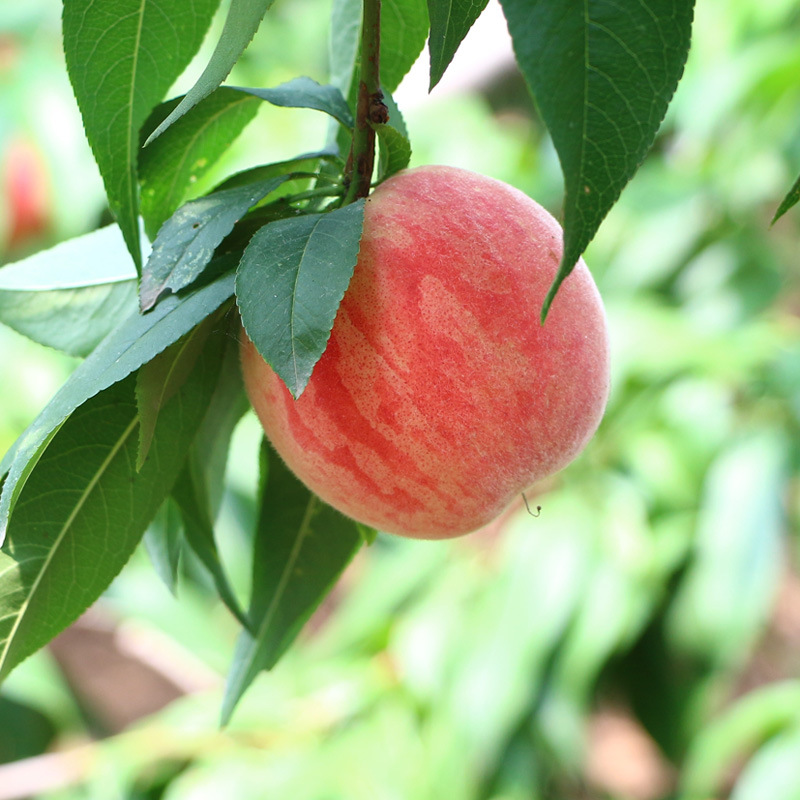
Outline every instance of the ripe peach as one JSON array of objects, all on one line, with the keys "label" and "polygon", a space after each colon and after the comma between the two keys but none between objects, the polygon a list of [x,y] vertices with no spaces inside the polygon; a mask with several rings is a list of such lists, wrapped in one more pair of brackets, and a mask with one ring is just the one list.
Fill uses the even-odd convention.
[{"label": "ripe peach", "polygon": [[558,266],[562,244],[561,227],[544,209],[521,192],[494,179],[450,167],[422,167],[397,174],[379,186],[366,202],[363,238],[354,275],[337,315],[328,346],[303,394],[296,401],[243,334],[241,353],[248,395],[271,442],[295,474],[325,501],[353,518],[384,531],[417,538],[443,539],[475,531],[500,514],[519,493],[574,459],[597,429],[608,394],[608,346],[605,315],[598,291],[582,260],[558,292],[544,326],[538,313]]}]

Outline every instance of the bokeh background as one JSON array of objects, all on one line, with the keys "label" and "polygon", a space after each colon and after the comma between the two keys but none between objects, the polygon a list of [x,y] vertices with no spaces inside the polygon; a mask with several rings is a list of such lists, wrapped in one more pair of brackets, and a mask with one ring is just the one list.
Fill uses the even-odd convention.
[{"label": "bokeh background", "polygon": [[[652,152],[585,254],[607,304],[613,351],[612,397],[599,432],[578,462],[534,491],[539,518],[514,508],[491,529],[448,543],[411,542],[383,536],[359,555],[284,661],[255,682],[227,729],[217,726],[222,686],[238,629],[188,555],[176,599],[158,579],[143,545],[101,601],[76,625],[15,671],[0,690],[0,800],[33,796],[61,800],[203,800],[213,798],[320,800],[723,800],[800,799],[800,277],[800,212],[796,208],[771,228],[772,214],[800,169],[800,8],[794,0],[700,0],[687,70]],[[102,189],[66,78],[59,37],[60,4],[54,0],[0,3],[0,264],[107,222]],[[424,65],[418,65],[396,95],[413,138],[414,162],[460,165],[514,184],[558,214],[562,190],[557,158],[512,61],[501,17],[492,5],[439,88],[428,98]],[[303,73],[325,82],[328,0],[284,0],[275,6],[231,79],[234,83],[271,86]],[[5,452],[77,363],[0,326],[0,452]],[[251,415],[236,430],[219,530],[221,550],[239,591],[246,594],[259,427]],[[313,111],[266,108],[197,190],[201,192],[235,169],[316,149],[325,139],[325,120]],[[209,53],[208,43],[175,91],[191,86]]]}]

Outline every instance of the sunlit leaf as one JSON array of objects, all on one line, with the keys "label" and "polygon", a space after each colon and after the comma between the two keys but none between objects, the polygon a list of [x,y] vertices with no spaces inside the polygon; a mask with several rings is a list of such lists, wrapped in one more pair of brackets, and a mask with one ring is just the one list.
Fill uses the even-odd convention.
[{"label": "sunlit leaf", "polygon": [[188,4],[180,0],[65,0],[63,10],[63,39],[67,68],[89,141],[105,185],[110,207],[118,222],[137,269],[141,269],[138,215],[137,155],[140,128],[151,111],[187,65],[200,45],[220,0],[197,0]]},{"label": "sunlit leaf", "polygon": [[255,34],[264,16],[275,0],[232,0],[229,9],[220,39],[205,69],[194,85],[176,107],[148,138],[145,144],[148,145],[181,117],[217,88],[227,76]]}]

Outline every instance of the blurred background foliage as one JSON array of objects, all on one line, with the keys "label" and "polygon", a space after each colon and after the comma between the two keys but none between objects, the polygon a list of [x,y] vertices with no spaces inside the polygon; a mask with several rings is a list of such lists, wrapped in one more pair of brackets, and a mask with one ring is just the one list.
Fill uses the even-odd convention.
[{"label": "blurred background foliage", "polygon": [[[217,727],[221,688],[238,629],[187,554],[176,598],[159,581],[143,547],[88,616],[13,673],[0,692],[0,800],[30,796],[69,800],[201,800],[222,797],[309,800],[600,800],[795,800],[800,797],[800,279],[797,271],[800,224],[797,208],[770,228],[773,212],[800,169],[800,8],[793,0],[702,0],[687,70],[652,152],[585,254],[607,304],[613,352],[612,398],[598,434],[577,463],[530,494],[541,516],[515,508],[489,529],[449,543],[412,542],[383,536],[360,554],[287,657],[253,686],[226,730]],[[59,50],[59,2],[32,0],[0,6],[0,263],[94,228],[106,217],[102,187],[82,132]],[[427,98],[424,71],[415,69],[398,93],[414,145],[414,163],[448,163],[482,172],[516,185],[558,214],[561,188],[557,159],[510,57],[492,5],[440,88]],[[230,82],[270,86],[302,73],[325,81],[327,5],[323,0],[276,3]],[[77,363],[0,328],[0,452],[6,450]],[[201,192],[235,169],[317,148],[325,138],[325,121],[313,113],[266,107],[197,191]],[[221,551],[240,589],[246,590],[259,428],[249,415],[237,429],[219,527]],[[188,88],[209,55],[207,46],[175,91]]]}]

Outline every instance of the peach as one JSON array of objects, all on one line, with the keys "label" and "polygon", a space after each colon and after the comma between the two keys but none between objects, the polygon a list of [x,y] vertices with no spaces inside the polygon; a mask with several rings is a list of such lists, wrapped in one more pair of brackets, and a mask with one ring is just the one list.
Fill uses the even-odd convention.
[{"label": "peach", "polygon": [[529,197],[502,182],[456,168],[433,166],[404,171],[382,183],[366,201],[363,237],[353,278],[339,309],[328,345],[303,394],[296,400],[243,334],[241,356],[247,393],[270,441],[295,474],[322,499],[352,518],[383,531],[416,538],[442,539],[475,531],[499,515],[520,493],[573,460],[597,429],[608,395],[608,344],[605,315],[599,293],[585,264],[581,260],[558,292],[544,326],[539,323],[540,308],[559,264],[563,233],[553,217]]}]

